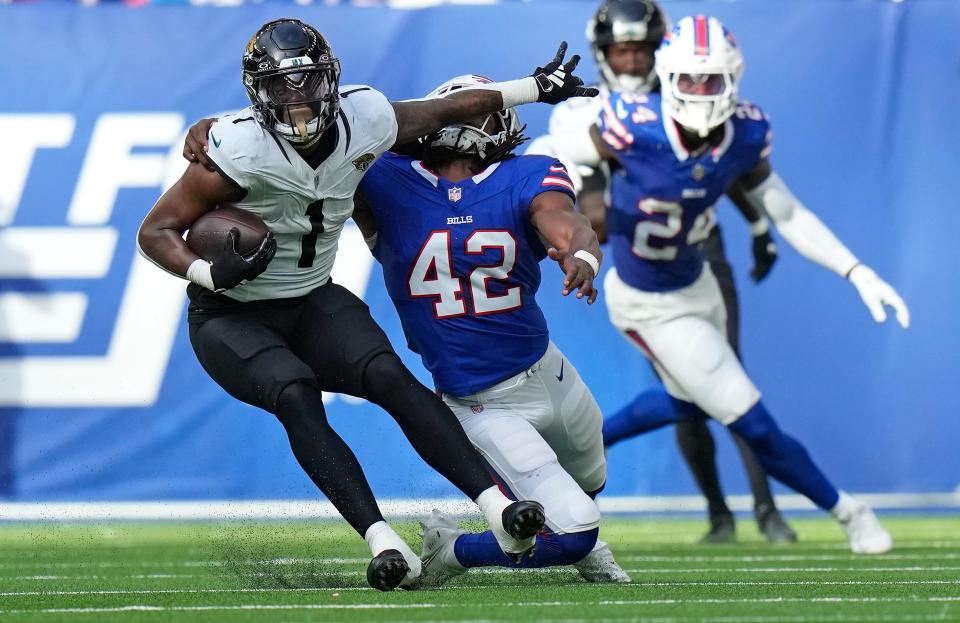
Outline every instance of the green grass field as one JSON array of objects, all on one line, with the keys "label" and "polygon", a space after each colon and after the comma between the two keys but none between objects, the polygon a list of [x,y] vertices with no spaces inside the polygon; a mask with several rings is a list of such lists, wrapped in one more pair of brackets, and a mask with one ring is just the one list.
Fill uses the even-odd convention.
[{"label": "green grass field", "polygon": [[[694,543],[705,525],[698,519],[644,519],[607,521],[602,534],[634,581],[631,585],[593,585],[583,582],[574,570],[472,572],[437,591],[380,593],[367,588],[363,574],[368,556],[363,542],[339,523],[203,524],[108,524],[89,526],[11,525],[0,527],[0,620],[4,623],[63,621],[231,622],[360,621],[549,621],[745,622],[960,621],[960,516],[943,515],[924,518],[894,517],[884,520],[898,542],[892,554],[872,557],[850,555],[838,527],[825,519],[797,518],[792,521],[802,540],[797,545],[771,546],[759,540],[751,521],[739,522],[740,544],[727,546],[702,546]],[[414,524],[402,524],[403,535],[420,547]]]}]

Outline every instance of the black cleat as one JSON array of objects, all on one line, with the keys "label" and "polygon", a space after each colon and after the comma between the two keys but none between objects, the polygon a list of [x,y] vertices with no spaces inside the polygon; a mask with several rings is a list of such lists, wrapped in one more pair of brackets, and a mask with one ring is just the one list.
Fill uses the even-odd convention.
[{"label": "black cleat", "polygon": [[372,559],[368,566],[366,575],[370,586],[381,591],[390,591],[398,587],[405,577],[409,569],[408,563],[400,552],[394,549],[389,549],[382,552]]},{"label": "black cleat", "polygon": [[755,515],[759,531],[765,536],[768,542],[774,544],[793,543],[797,542],[798,538],[796,533],[786,522],[776,507],[764,504],[755,507]]},{"label": "black cleat", "polygon": [[733,515],[729,513],[723,513],[710,516],[710,530],[698,541],[702,544],[723,544],[736,542],[735,523]]},{"label": "black cleat", "polygon": [[545,521],[544,507],[539,502],[526,500],[512,503],[502,511],[502,521],[504,529],[514,538],[518,540],[524,540],[535,536],[543,529]]}]

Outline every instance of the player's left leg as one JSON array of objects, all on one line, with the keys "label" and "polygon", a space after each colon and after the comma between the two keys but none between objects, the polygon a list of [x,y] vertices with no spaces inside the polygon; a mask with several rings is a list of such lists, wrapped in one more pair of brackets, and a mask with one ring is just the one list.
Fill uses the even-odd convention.
[{"label": "player's left leg", "polygon": [[[754,456],[747,443],[734,432],[732,436],[745,468],[754,500],[754,511],[759,530],[772,543],[795,542],[798,537],[782,517],[776,507],[766,473]],[[737,356],[742,361],[739,345],[739,302],[733,271],[726,257],[720,227],[716,226],[704,243],[703,251],[721,291],[726,317],[725,329],[727,340]],[[694,428],[704,429],[709,436],[705,423],[677,424],[678,441],[690,468],[699,482],[702,476],[709,477],[711,471],[716,475],[715,459],[698,454],[696,446],[706,449],[706,439],[696,440]],[[710,503],[711,495],[701,483],[701,488]],[[715,516],[711,509],[711,524]],[[681,430],[686,429],[686,436]]]},{"label": "player's left leg", "polygon": [[481,507],[499,543],[509,553],[521,553],[532,547],[535,535],[543,525],[542,507],[537,503],[516,504],[501,493],[454,416],[443,402],[413,376],[394,352],[381,328],[374,322],[365,303],[340,285],[329,283],[314,291],[307,300],[310,309],[301,325],[297,343],[304,359],[316,373],[323,389],[365,397],[386,410],[398,423],[409,442],[425,461]]}]

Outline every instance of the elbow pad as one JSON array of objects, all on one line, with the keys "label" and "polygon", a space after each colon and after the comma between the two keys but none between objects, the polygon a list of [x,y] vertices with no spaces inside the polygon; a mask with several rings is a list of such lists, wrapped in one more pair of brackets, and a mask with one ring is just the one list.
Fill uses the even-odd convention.
[{"label": "elbow pad", "polygon": [[781,236],[802,255],[808,259],[823,266],[841,276],[845,276],[858,260],[820,219],[796,198],[777,173],[773,172],[762,183],[746,192],[746,196],[753,205],[767,214],[774,223]]}]

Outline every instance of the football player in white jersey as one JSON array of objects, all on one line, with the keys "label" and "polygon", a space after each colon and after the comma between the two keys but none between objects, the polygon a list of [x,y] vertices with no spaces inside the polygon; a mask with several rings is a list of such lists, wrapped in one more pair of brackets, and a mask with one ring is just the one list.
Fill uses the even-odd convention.
[{"label": "football player in white jersey", "polygon": [[[531,548],[545,518],[539,502],[512,502],[498,490],[453,414],[435,394],[419,383],[401,362],[359,298],[329,280],[340,232],[352,209],[352,197],[363,174],[378,156],[397,142],[405,142],[453,123],[532,101],[556,103],[570,96],[596,94],[572,74],[578,57],[563,65],[564,43],[553,60],[528,78],[466,90],[441,99],[392,103],[370,86],[339,87],[340,63],[320,31],[298,20],[280,19],[263,25],[250,40],[243,55],[243,83],[253,106],[218,120],[209,132],[209,152],[193,142],[184,151],[193,162],[148,214],[138,234],[140,252],[164,269],[191,282],[188,287],[190,339],[199,360],[211,377],[234,397],[273,413],[284,426],[299,464],[369,546],[373,557],[366,574],[373,587],[387,591],[420,575],[420,561],[405,542],[386,524],[355,456],[326,421],[320,390],[365,397],[388,411],[421,456],[480,506],[505,553],[518,559]],[[211,263],[192,252],[181,236],[200,216],[220,205],[234,206],[258,214],[271,230],[259,248],[245,256],[235,252],[236,230]]]},{"label": "football player in white jersey", "polygon": [[[586,36],[590,42],[601,78],[601,90],[631,93],[644,93],[660,90],[654,66],[654,53],[671,26],[666,12],[653,0],[604,0],[587,25]],[[608,176],[589,134],[602,105],[600,98],[574,98],[559,104],[551,114],[548,134],[534,140],[526,152],[554,155],[566,165],[577,188],[579,209],[589,218],[601,241],[606,242],[606,196]],[[689,420],[676,423],[675,430],[678,446],[707,502],[710,527],[702,542],[722,543],[735,541],[735,519],[726,503],[717,471],[714,439],[705,421]],[[746,443],[737,434],[732,434],[746,469],[754,500],[754,513],[759,530],[772,543],[796,541],[796,534],[784,520],[776,507],[766,473],[756,460]],[[727,338],[733,350],[739,354],[739,307],[733,272],[726,257],[720,229],[717,225],[704,242],[704,252],[722,292],[727,315]],[[758,282],[768,274],[777,256],[766,219],[736,192],[729,195],[749,223],[753,237],[752,247],[755,263],[751,276]],[[630,416],[644,417],[665,404],[642,394],[604,425],[604,439],[608,447],[635,434]]]},{"label": "football player in white jersey", "polygon": [[609,317],[616,328],[654,363],[674,409],[646,420],[646,430],[680,420],[712,417],[742,436],[769,474],[831,513],[845,530],[853,553],[876,554],[891,550],[892,540],[868,506],[837,489],[817,466],[802,445],[779,428],[725,337],[726,323],[722,295],[700,245],[714,224],[714,204],[734,183],[749,201],[769,216],[781,234],[800,254],[851,281],[876,321],[884,322],[888,304],[904,329],[909,325],[909,311],[895,290],[861,262],[793,194],[771,167],[769,159],[771,135],[767,118],[757,106],[739,100],[738,89],[744,58],[732,34],[715,18],[700,15],[682,18],[656,51],[656,68],[662,92],[649,94],[611,93],[603,98],[603,109],[592,132],[599,152],[621,165],[612,178],[608,233],[614,265],[604,280]]}]

